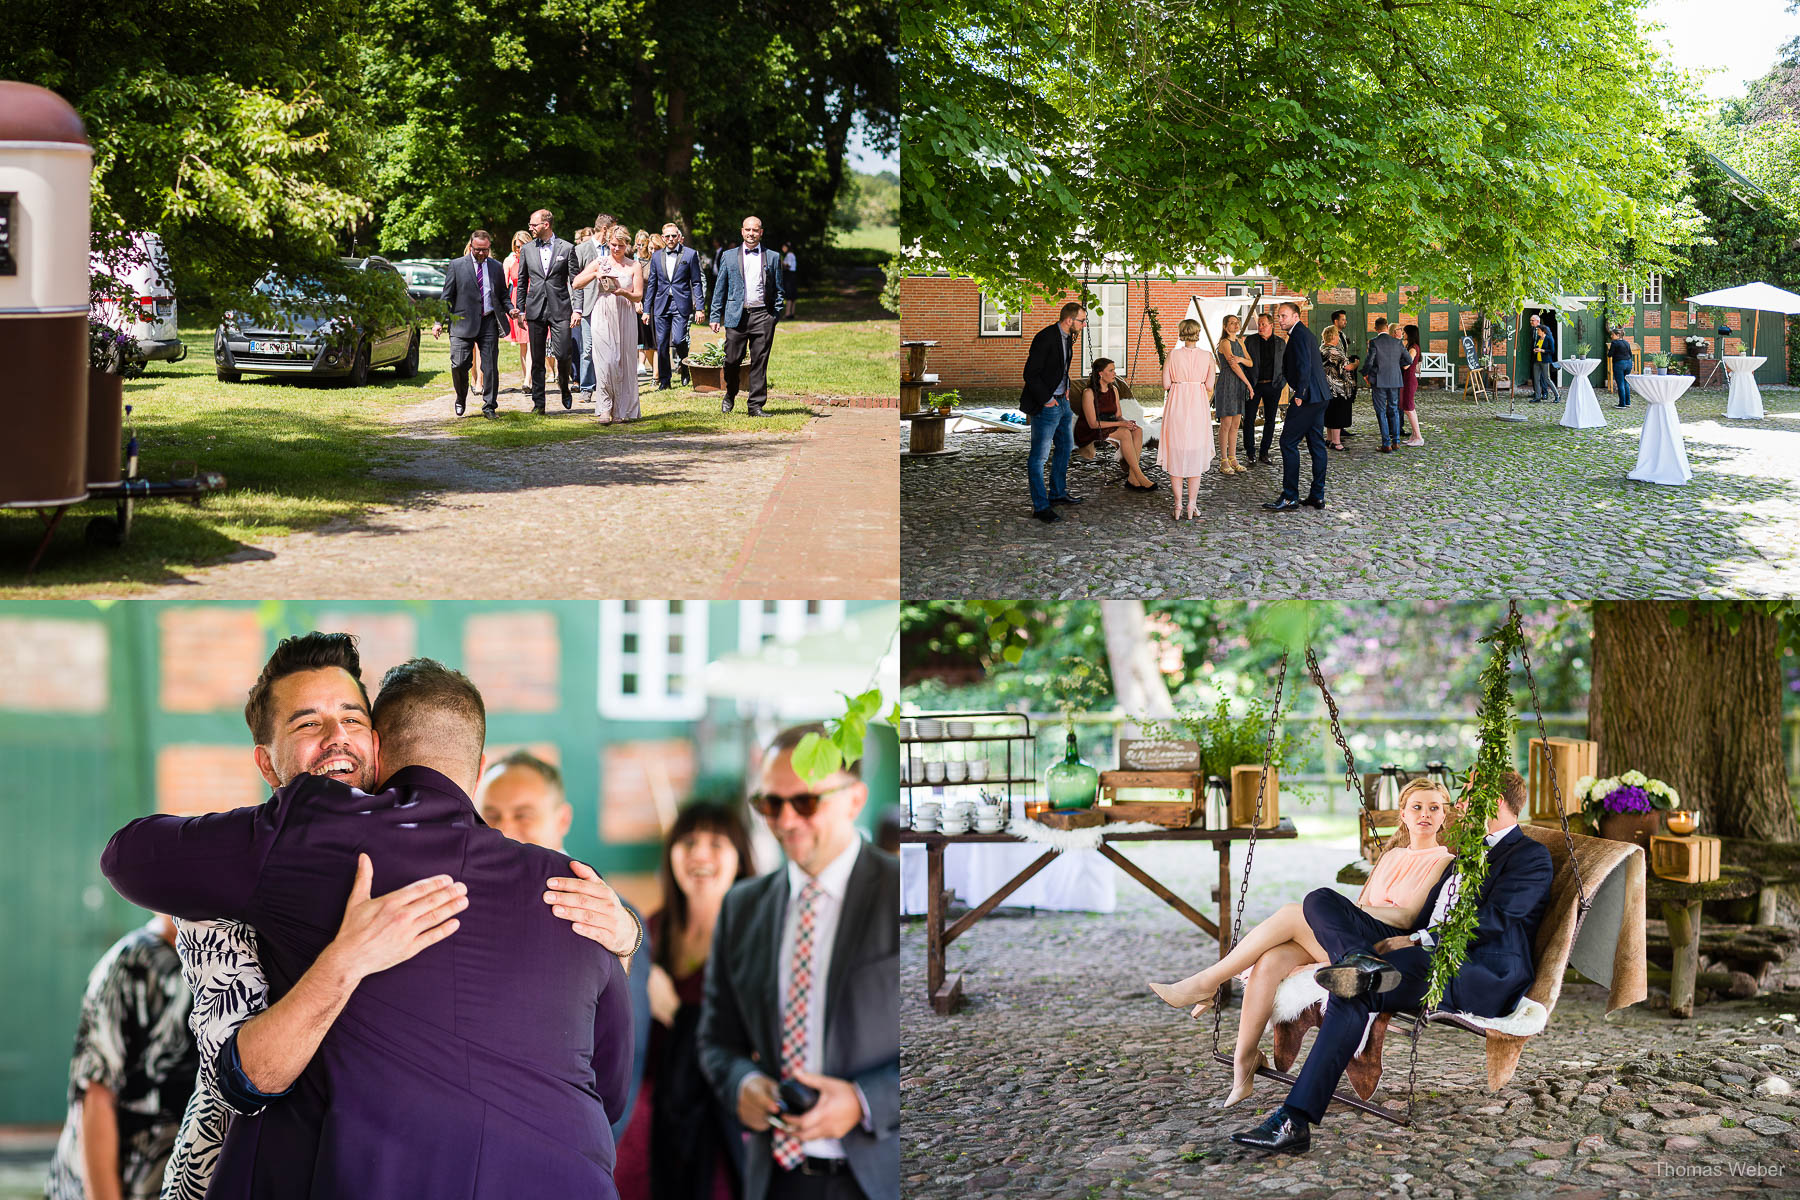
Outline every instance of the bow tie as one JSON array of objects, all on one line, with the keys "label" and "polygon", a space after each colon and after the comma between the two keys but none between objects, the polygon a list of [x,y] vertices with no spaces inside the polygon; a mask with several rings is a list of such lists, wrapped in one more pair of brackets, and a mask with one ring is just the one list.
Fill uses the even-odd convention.
[{"label": "bow tie", "polygon": [[541,239],[537,239],[534,243],[538,248],[543,248],[548,247],[549,243]]}]

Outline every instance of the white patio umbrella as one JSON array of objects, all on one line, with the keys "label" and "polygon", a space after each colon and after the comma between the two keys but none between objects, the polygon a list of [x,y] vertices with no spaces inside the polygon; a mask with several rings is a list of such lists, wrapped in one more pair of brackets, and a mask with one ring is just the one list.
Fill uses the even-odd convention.
[{"label": "white patio umbrella", "polygon": [[1773,286],[1763,282],[1755,282],[1687,297],[1689,305],[1705,305],[1753,310],[1755,314],[1750,351],[1754,352],[1761,311],[1769,311],[1786,315],[1800,314],[1800,295]]}]

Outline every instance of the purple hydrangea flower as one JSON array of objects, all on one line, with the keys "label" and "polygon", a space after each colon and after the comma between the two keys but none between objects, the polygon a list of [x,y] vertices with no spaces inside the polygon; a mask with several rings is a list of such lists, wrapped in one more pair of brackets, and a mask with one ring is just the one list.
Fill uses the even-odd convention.
[{"label": "purple hydrangea flower", "polygon": [[1641,787],[1626,785],[1615,789],[1605,797],[1604,804],[1606,811],[1614,813],[1647,813],[1652,810],[1653,804],[1647,792]]}]

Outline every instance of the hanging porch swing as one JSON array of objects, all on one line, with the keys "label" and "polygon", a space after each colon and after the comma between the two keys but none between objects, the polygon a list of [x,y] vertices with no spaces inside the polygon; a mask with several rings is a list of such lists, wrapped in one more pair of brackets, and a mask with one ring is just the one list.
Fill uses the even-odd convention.
[{"label": "hanging porch swing", "polygon": [[[1336,1089],[1335,1101],[1402,1126],[1412,1124],[1420,1039],[1427,1024],[1447,1025],[1480,1036],[1486,1041],[1488,1089],[1496,1092],[1511,1080],[1526,1041],[1547,1025],[1571,962],[1588,979],[1611,988],[1607,1012],[1641,1001],[1646,993],[1643,969],[1644,853],[1634,844],[1578,835],[1570,831],[1553,762],[1547,761],[1551,794],[1560,818],[1560,839],[1552,829],[1521,824],[1521,830],[1551,850],[1554,870],[1549,901],[1534,944],[1535,978],[1514,1014],[1496,1020],[1424,1006],[1408,1011],[1373,1014],[1361,1050],[1346,1073],[1354,1090]],[[1289,1072],[1306,1029],[1318,1024],[1323,998],[1282,1020],[1281,999],[1298,980],[1300,1000],[1309,1000],[1305,990],[1324,991],[1311,981],[1312,965],[1286,980],[1278,990],[1274,1027],[1274,1065],[1262,1065],[1255,1074],[1292,1086],[1298,1078]],[[1370,1101],[1379,1076],[1385,1029],[1393,1017],[1408,1023],[1410,1046],[1405,1108]],[[1282,656],[1258,789],[1258,808],[1250,832],[1230,944],[1238,944],[1253,866],[1256,840],[1288,666],[1288,654]],[[1311,678],[1325,704],[1333,737],[1344,756],[1346,788],[1362,803],[1355,760],[1342,729],[1338,709],[1310,645],[1304,655]],[[1518,644],[1540,736],[1548,737],[1529,654],[1521,634]],[[1213,1005],[1212,1058],[1230,1066],[1234,1058],[1221,1050],[1223,1004]],[[1502,629],[1517,626],[1520,616],[1514,600]]]}]

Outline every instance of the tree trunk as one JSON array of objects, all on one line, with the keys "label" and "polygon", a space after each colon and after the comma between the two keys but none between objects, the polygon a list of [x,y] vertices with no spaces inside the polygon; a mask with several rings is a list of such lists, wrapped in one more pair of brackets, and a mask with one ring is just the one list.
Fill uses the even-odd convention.
[{"label": "tree trunk", "polygon": [[1144,736],[1136,719],[1165,720],[1174,717],[1174,708],[1162,674],[1156,663],[1155,647],[1151,641],[1142,601],[1102,600],[1100,604],[1112,686],[1119,705],[1129,718],[1120,730],[1123,736]]},{"label": "tree trunk", "polygon": [[680,226],[685,234],[692,236],[691,217],[692,168],[695,151],[696,128],[687,108],[688,95],[685,87],[671,85],[667,97],[668,127],[666,151],[662,166],[663,178],[663,214],[665,223],[672,222]]},{"label": "tree trunk", "polygon": [[[1781,696],[1776,618],[1749,606],[1687,602],[1688,620],[1679,626],[1670,621],[1672,604],[1648,601],[1595,602],[1593,621],[1593,685],[1589,709],[1591,735],[1599,744],[1599,772],[1610,777],[1634,769],[1669,783],[1681,795],[1681,806],[1701,813],[1701,833],[1782,842],[1800,842],[1800,829],[1790,797],[1781,743]],[[1735,634],[1726,621],[1734,613],[1741,621]]]}]

